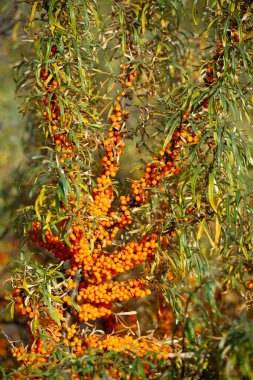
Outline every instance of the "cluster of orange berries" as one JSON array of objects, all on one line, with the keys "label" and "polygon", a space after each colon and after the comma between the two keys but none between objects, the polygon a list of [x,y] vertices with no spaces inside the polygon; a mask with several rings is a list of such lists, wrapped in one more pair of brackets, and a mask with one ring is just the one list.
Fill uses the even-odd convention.
[{"label": "cluster of orange berries", "polygon": [[[56,347],[62,339],[62,332],[60,327],[47,315],[42,316],[38,317],[41,325],[45,327],[49,338],[42,339],[38,336],[31,335],[31,339],[29,347],[13,347],[12,352],[13,356],[23,364],[21,365],[37,367],[41,365],[46,363],[51,355],[51,353]],[[62,316],[62,311],[58,308],[57,312]],[[29,329],[29,323],[28,326]],[[37,330],[38,335],[39,334]]]},{"label": "cluster of orange berries", "polygon": [[[111,210],[112,202],[115,200],[111,177],[115,177],[119,169],[119,160],[125,146],[125,142],[123,140],[124,127],[129,113],[124,108],[124,98],[128,95],[124,91],[117,97],[117,101],[114,106],[113,111],[109,119],[111,124],[107,137],[101,142],[105,149],[105,153],[101,160],[103,169],[102,173],[96,180],[97,184],[92,193],[93,199],[89,209],[89,214],[92,216],[106,216],[106,220],[98,223],[105,228],[102,232],[100,227],[99,233],[106,246],[110,246],[112,241],[116,236],[119,229],[132,222],[132,218],[129,210],[125,210],[120,216],[118,212],[108,212]],[[132,73],[126,73],[125,79],[122,80],[125,87],[130,87],[137,75],[137,70]],[[126,64],[121,66],[122,71],[126,71],[129,68]],[[110,232],[106,230],[110,228]]]},{"label": "cluster of orange berries", "polygon": [[137,357],[143,357],[150,353],[150,357],[156,354],[156,360],[166,359],[169,352],[171,351],[169,346],[160,343],[154,339],[142,338],[138,339],[128,335],[123,336],[109,336],[99,337],[96,335],[91,335],[84,337],[80,335],[77,326],[74,324],[69,327],[68,328],[66,323],[61,324],[67,335],[63,339],[63,330],[57,327],[56,324],[49,320],[47,320],[48,325],[47,330],[51,337],[42,340],[40,337],[33,337],[29,349],[26,347],[14,347],[12,350],[13,355],[22,365],[31,366],[35,368],[41,365],[46,364],[51,355],[52,350],[54,350],[61,341],[63,345],[71,350],[71,356],[76,357],[82,355],[89,349],[96,349],[104,351],[108,351],[112,350],[118,352],[124,352],[125,355],[129,354],[132,358]]},{"label": "cluster of orange berries", "polygon": [[[42,246],[54,252],[58,257],[66,259],[71,258],[71,268],[66,272],[73,277],[77,270],[81,268],[87,283],[79,285],[77,300],[80,305],[80,310],[79,318],[86,321],[92,318],[92,320],[111,314],[111,310],[103,305],[95,306],[92,303],[108,304],[116,299],[121,300],[127,300],[133,297],[143,297],[150,294],[150,289],[144,290],[142,288],[144,284],[142,281],[130,281],[128,285],[122,284],[105,282],[110,280],[118,274],[131,269],[137,264],[141,264],[145,261],[147,257],[153,258],[158,246],[158,235],[153,235],[143,238],[141,242],[130,242],[123,247],[120,251],[116,250],[108,254],[95,253],[91,255],[88,244],[83,237],[83,230],[78,227],[73,228],[73,232],[69,236],[72,247],[67,246],[57,239],[53,234],[45,234],[45,243],[38,235],[40,223],[35,221],[31,238],[36,241]],[[68,288],[75,288],[76,284],[71,278],[68,282]],[[65,302],[71,306],[71,301],[66,297]],[[84,302],[80,302],[88,300],[91,303]]]},{"label": "cluster of orange berries", "polygon": [[83,274],[89,283],[100,283],[113,278],[119,273],[132,269],[134,265],[143,263],[147,257],[153,257],[158,246],[158,235],[154,234],[150,236],[146,236],[139,242],[134,241],[128,243],[119,250],[115,250],[108,254],[95,253],[91,254],[90,248],[88,243],[84,237],[84,230],[80,227],[73,227],[73,231],[69,236],[71,247],[50,232],[46,231],[44,241],[40,233],[41,224],[38,220],[37,222],[33,222],[33,226],[31,234],[31,240],[35,241],[41,246],[52,252],[63,261],[71,259],[71,269],[67,271],[67,274],[74,275],[78,269],[83,269]]},{"label": "cluster of orange berries", "polygon": [[102,318],[107,317],[112,314],[112,311],[110,307],[101,305],[96,306],[88,303],[84,303],[80,305],[80,310],[81,310],[78,316],[80,321],[84,321],[95,320],[99,318]]},{"label": "cluster of orange berries", "polygon": [[[133,181],[131,188],[131,195],[137,204],[143,204],[147,202],[149,198],[149,188],[156,188],[161,186],[161,190],[163,193],[166,189],[162,185],[162,179],[171,176],[177,175],[181,172],[180,161],[182,147],[186,143],[197,143],[201,135],[201,131],[191,131],[188,126],[183,123],[180,127],[174,131],[170,142],[166,145],[165,149],[160,151],[158,155],[153,157],[153,161],[146,163],[144,176],[137,180]],[[184,112],[182,117],[185,122],[189,117],[189,113]]]},{"label": "cluster of orange berries", "polygon": [[138,280],[131,280],[127,283],[121,282],[116,281],[113,283],[106,282],[99,285],[93,285],[85,286],[81,284],[77,298],[77,302],[85,301],[80,306],[81,311],[79,314],[79,319],[84,321],[93,320],[110,315],[112,312],[110,305],[115,300],[121,301],[126,301],[133,297],[145,297],[151,294],[150,289],[142,289],[145,285],[144,281]]},{"label": "cluster of orange berries", "polygon": [[27,355],[28,353],[28,349],[24,347],[16,347],[12,349],[12,354],[17,360],[21,361],[22,365],[29,366],[31,365],[36,366],[46,363],[48,358],[51,356],[51,351],[54,349],[55,345],[53,344],[48,340],[46,344],[46,348],[45,349],[45,345],[40,338],[37,338],[35,344],[30,347],[29,350],[29,355]]},{"label": "cluster of orange berries", "polygon": [[[85,302],[78,305],[79,309],[78,315],[78,319],[81,321],[85,321],[85,322],[89,321],[93,321],[99,318],[102,318],[107,317],[112,314],[111,306],[109,305],[103,305],[102,303],[98,305],[94,305],[91,303]],[[70,297],[69,296],[65,296],[64,295],[63,300],[68,306],[72,306],[72,301]]]},{"label": "cluster of orange berries", "polygon": [[92,348],[104,351],[108,351],[112,350],[118,352],[123,352],[126,354],[130,354],[132,358],[137,357],[142,357],[150,353],[153,359],[153,354],[157,354],[157,360],[166,359],[171,351],[170,346],[163,345],[159,342],[152,339],[142,338],[138,339],[128,335],[122,336],[124,337],[112,335],[102,339],[95,335],[91,335],[85,338],[86,345]]},{"label": "cluster of orange berries", "polygon": [[93,254],[92,258],[93,262],[92,268],[88,271],[84,269],[83,273],[88,282],[98,284],[107,280],[110,280],[118,274],[131,269],[138,264],[142,264],[148,257],[153,258],[158,246],[158,236],[154,234],[150,236],[146,236],[139,242],[134,241],[128,243],[123,247],[119,250],[115,250],[108,254]]},{"label": "cluster of orange berries", "polygon": [[96,304],[102,303],[109,304],[115,300],[123,301],[129,299],[133,297],[144,297],[152,292],[148,289],[144,290],[140,289],[145,286],[145,282],[142,280],[129,280],[126,283],[123,281],[106,282],[100,285],[94,285],[84,286],[80,285],[79,292],[77,297],[77,301],[85,300]]},{"label": "cluster of orange berries", "polygon": [[13,289],[12,294],[15,299],[15,314],[20,314],[24,316],[28,316],[31,319],[37,317],[39,313],[37,304],[35,308],[31,303],[31,300],[27,300],[25,296],[22,292],[21,283],[17,285],[20,286]]},{"label": "cluster of orange berries", "polygon": [[51,233],[49,230],[45,231],[45,234],[43,238],[41,228],[42,226],[40,221],[35,221],[33,222],[32,223],[32,227],[30,231],[30,239],[35,242],[36,242],[42,247],[48,250],[53,252],[57,258],[58,258],[62,261],[64,261],[68,260],[71,256],[70,248],[68,247],[64,241],[60,240],[58,236]]},{"label": "cluster of orange berries", "polygon": [[[28,305],[26,306],[22,297],[17,297],[16,299],[16,303],[18,306],[20,314],[25,316],[26,315],[31,319],[33,319],[37,314],[38,316],[38,310],[34,311],[30,305]],[[18,290],[20,290],[19,288]]]}]

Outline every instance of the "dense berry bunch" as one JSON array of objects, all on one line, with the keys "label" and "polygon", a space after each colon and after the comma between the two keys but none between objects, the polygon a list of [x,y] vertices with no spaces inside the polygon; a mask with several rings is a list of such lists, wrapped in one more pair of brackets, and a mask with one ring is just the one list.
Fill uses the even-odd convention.
[{"label": "dense berry bunch", "polygon": [[[43,340],[39,335],[39,331],[37,328],[32,335],[31,331],[31,322],[28,322],[27,327],[31,335],[31,341],[29,347],[14,347],[12,350],[13,355],[17,360],[21,361],[22,365],[38,367],[39,366],[46,363],[52,352],[56,347],[62,339],[62,330],[52,318],[48,315],[43,313],[43,315],[37,315],[37,319],[39,322],[41,327],[45,329],[47,336]],[[59,308],[57,308],[57,311],[62,318],[64,312]]]},{"label": "dense berry bunch", "polygon": [[105,339],[101,340],[98,336],[92,335],[88,337],[87,336],[86,341],[89,347],[105,351],[113,350],[113,351],[129,353],[132,357],[133,352],[137,357],[142,357],[149,353],[152,355],[157,354],[157,360],[165,359],[170,351],[171,351],[169,346],[163,345],[158,341],[146,339],[145,338],[137,339],[127,335],[123,337],[115,336],[110,336]]}]

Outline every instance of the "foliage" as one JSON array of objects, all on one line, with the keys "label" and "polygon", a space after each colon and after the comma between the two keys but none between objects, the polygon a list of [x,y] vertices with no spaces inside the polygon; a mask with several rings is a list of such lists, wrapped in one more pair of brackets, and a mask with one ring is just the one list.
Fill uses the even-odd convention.
[{"label": "foliage", "polygon": [[[35,169],[31,195],[36,199],[19,215],[18,228],[24,242],[24,252],[13,280],[12,311],[17,303],[21,313],[27,316],[30,341],[27,347],[13,347],[12,352],[21,365],[14,375],[5,372],[6,378],[37,378],[110,379],[252,378],[252,325],[251,320],[252,294],[252,206],[247,181],[247,171],[251,160],[247,139],[239,121],[250,122],[252,74],[252,15],[250,1],[207,1],[204,5],[194,0],[192,11],[194,23],[198,25],[198,41],[202,38],[202,46],[196,46],[189,31],[183,30],[181,20],[185,16],[183,2],[170,0],[124,1],[39,0],[32,3],[29,27],[36,55],[21,75],[22,86],[29,94],[26,111],[35,111],[36,124],[45,140]],[[127,179],[121,158],[125,145],[136,146],[140,162],[131,178]],[[204,11],[201,20],[197,11],[203,7]],[[197,67],[193,69],[192,60],[196,61]]]}]

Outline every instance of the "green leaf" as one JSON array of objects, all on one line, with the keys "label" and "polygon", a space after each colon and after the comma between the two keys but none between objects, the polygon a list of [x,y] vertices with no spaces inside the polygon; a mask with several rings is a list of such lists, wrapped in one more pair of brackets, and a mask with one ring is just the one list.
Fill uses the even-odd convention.
[{"label": "green leaf", "polygon": [[146,14],[148,9],[150,5],[148,2],[147,3],[143,8],[141,18],[142,32],[144,36],[146,29]]},{"label": "green leaf", "polygon": [[60,199],[62,199],[66,204],[68,201],[68,194],[71,189],[70,185],[68,181],[64,175],[62,174],[61,173],[58,184],[58,189],[60,192]]},{"label": "green leaf", "polygon": [[52,317],[59,327],[61,327],[60,316],[57,310],[53,307],[51,302],[50,299],[51,295],[45,287],[46,286],[42,285],[41,290],[43,295],[44,301],[48,308],[49,308],[50,316]]},{"label": "green leaf", "polygon": [[194,324],[191,318],[188,317],[185,326],[185,334],[190,344],[194,344],[195,342],[195,333]]},{"label": "green leaf", "polygon": [[199,176],[202,170],[202,165],[198,165],[195,169],[194,167],[194,172],[192,177],[191,180],[191,190],[194,197],[196,196],[196,186],[198,179]]},{"label": "green leaf", "polygon": [[217,207],[214,200],[214,192],[215,180],[215,176],[214,172],[212,172],[209,174],[209,178],[208,193],[209,201],[211,206],[216,213],[217,213]]},{"label": "green leaf", "polygon": [[195,25],[198,26],[198,22],[197,18],[198,12],[198,4],[197,6],[198,0],[194,0],[194,2],[192,8],[192,14],[193,20]]},{"label": "green leaf", "polygon": [[[168,143],[170,142],[173,135],[176,129],[179,125],[180,121],[180,118],[178,117],[175,118],[175,120],[173,120],[174,118],[173,116],[167,123],[165,129],[165,133],[169,128],[169,132],[166,137],[163,145],[163,149],[165,149]],[[172,121],[172,125],[171,123]]]},{"label": "green leaf", "polygon": [[73,8],[72,0],[68,0],[67,4],[68,4],[69,11],[71,24],[72,30],[75,37],[77,35],[76,22],[74,7]]}]

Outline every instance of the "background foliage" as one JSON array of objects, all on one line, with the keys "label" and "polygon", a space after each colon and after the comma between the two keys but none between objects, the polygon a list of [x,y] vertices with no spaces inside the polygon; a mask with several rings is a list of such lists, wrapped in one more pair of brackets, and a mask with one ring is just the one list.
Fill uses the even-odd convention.
[{"label": "background foliage", "polygon": [[[78,33],[84,33],[82,21],[83,15],[70,7],[71,21],[66,36],[60,25],[55,25],[55,40],[45,39],[43,22],[33,23],[40,4],[43,10],[44,2],[34,2],[29,25],[38,36],[35,47],[37,54],[31,70],[26,64],[30,59],[30,47],[22,47],[24,58],[14,73],[21,92],[29,90],[34,82],[34,72],[39,83],[40,68],[37,60],[44,59],[50,64],[50,51],[55,41],[63,47],[67,38],[69,54],[65,61],[75,69],[67,75],[69,97],[62,105],[73,111],[76,124],[82,119],[87,128],[87,135],[82,147],[84,154],[82,183],[88,194],[87,181],[91,184],[90,168],[99,173],[99,157],[93,154],[94,145],[108,125],[107,116],[111,111],[119,86],[117,82],[123,55],[127,56],[140,73],[131,100],[126,154],[122,158],[123,171],[117,177],[117,187],[129,191],[130,184],[125,181],[126,176],[133,180],[139,178],[146,161],[166,147],[180,124],[186,122],[199,138],[198,142],[186,145],[179,163],[183,168],[171,192],[171,181],[164,180],[165,193],[151,188],[151,203],[137,208],[137,237],[159,226],[161,234],[175,232],[175,238],[168,249],[161,248],[150,269],[149,277],[154,289],[159,289],[172,308],[176,323],[168,339],[176,349],[168,361],[160,363],[153,371],[155,378],[252,378],[252,303],[251,284],[252,258],[251,201],[249,192],[251,180],[247,173],[250,163],[248,137],[250,133],[252,70],[252,19],[250,2],[219,1],[207,2],[184,2],[185,14],[180,2],[132,2],[134,11],[125,14],[121,2],[101,2],[90,2],[89,12],[83,22],[90,27],[81,40],[77,38]],[[9,78],[2,102],[3,136],[3,174],[8,180],[1,185],[3,212],[3,248],[13,238],[9,228],[13,211],[22,204],[29,205],[25,218],[17,224],[19,232],[40,215],[43,222],[54,226],[60,212],[55,212],[55,207],[40,197],[33,211],[27,190],[33,184],[30,196],[33,201],[41,195],[41,186],[49,184],[52,177],[59,178],[53,184],[54,191],[64,190],[57,194],[62,198],[68,184],[60,178],[50,153],[38,147],[46,143],[34,127],[33,121],[22,125],[13,105],[13,92],[8,94],[12,85]],[[105,367],[101,366],[101,357],[94,351],[80,358],[60,361],[60,365],[55,368],[53,362],[44,370],[43,377],[57,378],[61,375],[69,378],[71,371],[80,375],[92,374],[93,378],[108,378],[107,371],[108,364],[116,360],[123,369],[123,376],[146,378],[143,359],[136,358],[130,365],[128,355],[108,351],[103,357]],[[21,274],[29,269],[26,281],[33,284],[36,297],[48,297],[45,293],[39,294],[35,284],[43,279],[46,288],[55,288],[55,282],[65,281],[51,257],[39,255],[38,262],[31,258],[34,247],[26,244],[23,249],[27,253],[22,265],[18,264],[17,272]],[[21,134],[25,141],[26,157],[37,156],[33,170],[25,177],[27,186],[21,198],[17,196],[17,180],[13,180],[19,161],[23,162],[18,176],[22,176],[28,165],[22,154]],[[17,27],[15,23],[1,37],[13,55],[12,62],[17,60]],[[140,326],[147,324],[146,314],[155,319],[151,298],[149,305],[140,303]],[[36,90],[25,107],[27,115],[33,109],[33,100],[41,94]],[[19,21],[31,9],[20,8]],[[41,369],[31,369],[31,376],[41,376]],[[76,105],[79,94],[85,94],[83,103]],[[10,303],[3,317],[9,319]],[[7,137],[14,128],[16,139]],[[179,23],[182,17],[186,17],[186,25]],[[46,121],[39,126],[46,132]],[[133,40],[133,46],[127,46],[128,39]],[[2,70],[6,70],[7,62],[3,61]],[[4,5],[3,14],[10,12]],[[37,111],[37,123],[42,117]],[[112,15],[106,12],[112,6]],[[54,355],[61,355],[60,348]],[[187,11],[192,9],[192,18]],[[148,318],[148,327],[153,325]],[[183,331],[178,338],[178,330]],[[57,64],[54,69],[57,76]]]}]

